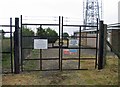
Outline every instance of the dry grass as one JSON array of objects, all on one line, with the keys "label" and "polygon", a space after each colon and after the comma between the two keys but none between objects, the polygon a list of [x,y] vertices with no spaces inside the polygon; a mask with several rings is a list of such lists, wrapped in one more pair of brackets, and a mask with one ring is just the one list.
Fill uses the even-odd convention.
[{"label": "dry grass", "polygon": [[[32,72],[25,72],[20,74],[14,75],[16,74],[3,74],[3,79],[2,77],[3,83],[2,81],[3,85],[117,85],[118,83],[118,60],[117,58],[113,58],[109,57],[111,58],[107,58],[107,63],[106,67],[102,70],[92,69],[88,70],[72,71],[61,71],[63,72],[57,71],[48,71]],[[89,63],[89,67],[91,64],[92,63]],[[86,66],[88,66],[87,63],[86,64],[85,62]]]}]

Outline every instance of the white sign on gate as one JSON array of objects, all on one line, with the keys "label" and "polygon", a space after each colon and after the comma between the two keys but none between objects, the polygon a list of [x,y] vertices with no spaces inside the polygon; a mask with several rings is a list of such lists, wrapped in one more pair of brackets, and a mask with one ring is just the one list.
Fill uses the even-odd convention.
[{"label": "white sign on gate", "polygon": [[34,39],[34,49],[48,49],[48,40],[46,39]]},{"label": "white sign on gate", "polygon": [[70,39],[69,41],[69,45],[70,47],[74,47],[79,46],[79,40],[77,39]]}]

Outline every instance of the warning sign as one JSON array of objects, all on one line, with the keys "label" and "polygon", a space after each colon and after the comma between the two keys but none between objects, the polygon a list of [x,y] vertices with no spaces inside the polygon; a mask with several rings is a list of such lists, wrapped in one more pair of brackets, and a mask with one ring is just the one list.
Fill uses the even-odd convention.
[{"label": "warning sign", "polygon": [[48,49],[48,40],[46,39],[34,39],[34,49]]},{"label": "warning sign", "polygon": [[76,49],[65,49],[63,50],[65,55],[77,54],[78,50]]},{"label": "warning sign", "polygon": [[69,42],[69,47],[74,47],[79,46],[79,40],[77,39],[70,39]]}]

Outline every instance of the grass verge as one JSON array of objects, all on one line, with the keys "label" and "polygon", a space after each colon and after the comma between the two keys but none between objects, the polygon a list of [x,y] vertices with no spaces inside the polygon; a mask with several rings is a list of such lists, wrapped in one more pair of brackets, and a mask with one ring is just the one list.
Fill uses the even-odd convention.
[{"label": "grass verge", "polygon": [[2,77],[3,83],[2,81],[3,85],[118,85],[118,60],[119,59],[110,57],[108,58],[107,59],[107,64],[104,69],[100,70],[92,70],[94,69],[90,70],[86,70],[72,71],[61,71],[63,72],[57,71],[49,71],[33,72],[25,72],[20,74],[14,75],[16,74],[3,74],[3,79]]}]

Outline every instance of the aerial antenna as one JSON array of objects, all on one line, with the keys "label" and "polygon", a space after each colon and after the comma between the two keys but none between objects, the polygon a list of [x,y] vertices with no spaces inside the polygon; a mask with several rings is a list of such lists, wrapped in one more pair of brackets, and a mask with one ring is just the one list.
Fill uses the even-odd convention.
[{"label": "aerial antenna", "polygon": [[[98,20],[102,19],[102,0],[83,0],[83,20],[84,22],[83,23],[84,25],[95,26],[97,25],[97,18]],[[92,28],[84,28],[84,30],[87,29],[94,29]]]}]

